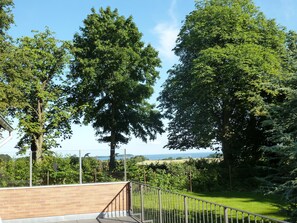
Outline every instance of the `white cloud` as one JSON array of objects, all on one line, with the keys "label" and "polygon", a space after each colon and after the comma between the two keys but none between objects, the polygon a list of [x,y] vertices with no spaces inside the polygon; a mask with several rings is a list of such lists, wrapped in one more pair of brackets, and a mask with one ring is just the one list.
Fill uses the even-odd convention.
[{"label": "white cloud", "polygon": [[175,6],[176,4],[176,0],[173,0],[168,11],[168,14],[170,18],[170,21],[158,23],[154,28],[154,32],[158,37],[158,43],[157,48],[159,51],[161,57],[165,57],[163,58],[169,60],[173,60],[176,58],[172,50],[175,46],[175,42],[177,38],[177,36],[179,32],[179,28],[177,24],[177,19],[174,13]]},{"label": "white cloud", "polygon": [[170,17],[175,24],[177,23],[177,18],[176,20],[175,14],[176,0],[172,0],[171,4],[170,5],[169,11],[168,12]]},{"label": "white cloud", "polygon": [[171,60],[175,58],[175,56],[172,50],[174,48],[176,39],[177,38],[178,30],[174,25],[171,25],[167,23],[159,23],[159,24],[155,26],[154,30],[157,35],[158,35],[158,45],[157,47],[161,55],[162,56],[166,58]]}]

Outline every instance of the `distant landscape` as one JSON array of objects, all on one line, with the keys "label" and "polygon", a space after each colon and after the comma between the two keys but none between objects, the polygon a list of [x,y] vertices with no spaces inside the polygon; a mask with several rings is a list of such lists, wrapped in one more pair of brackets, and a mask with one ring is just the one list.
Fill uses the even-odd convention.
[{"label": "distant landscape", "polygon": [[[192,159],[199,158],[205,158],[211,155],[215,154],[215,152],[199,152],[195,153],[181,153],[163,154],[158,154],[140,155],[126,154],[126,159],[131,158],[135,156],[142,156],[146,158],[144,159],[151,160],[174,160],[185,159],[194,158]],[[96,156],[97,159],[102,160],[107,160],[111,157],[107,156]],[[118,159],[124,159],[125,156],[122,154],[117,154],[116,157]]]}]

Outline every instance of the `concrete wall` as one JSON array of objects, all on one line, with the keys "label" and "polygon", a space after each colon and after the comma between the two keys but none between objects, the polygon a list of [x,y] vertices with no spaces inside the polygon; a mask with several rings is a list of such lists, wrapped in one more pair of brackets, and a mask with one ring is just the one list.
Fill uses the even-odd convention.
[{"label": "concrete wall", "polygon": [[[121,205],[117,207],[118,211],[122,211],[127,210],[126,194],[126,188],[127,182],[118,182],[116,183],[103,183],[91,184],[73,185],[51,186],[32,187],[14,188],[0,188],[0,216],[3,222],[14,222],[8,220],[43,218],[59,216],[75,216],[87,214],[98,214],[103,211],[108,205],[118,194],[121,190]],[[32,220],[27,222],[33,222]],[[67,218],[62,218],[63,220]]]}]

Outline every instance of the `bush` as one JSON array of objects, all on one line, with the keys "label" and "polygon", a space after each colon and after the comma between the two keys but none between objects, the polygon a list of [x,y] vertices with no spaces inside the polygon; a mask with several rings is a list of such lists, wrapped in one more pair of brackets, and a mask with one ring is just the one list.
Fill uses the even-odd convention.
[{"label": "bush", "polygon": [[192,185],[193,191],[197,192],[206,191],[214,191],[219,189],[224,185],[222,176],[221,175],[221,167],[220,162],[214,161],[216,160],[202,159],[191,159],[185,163],[191,167],[192,173]]}]

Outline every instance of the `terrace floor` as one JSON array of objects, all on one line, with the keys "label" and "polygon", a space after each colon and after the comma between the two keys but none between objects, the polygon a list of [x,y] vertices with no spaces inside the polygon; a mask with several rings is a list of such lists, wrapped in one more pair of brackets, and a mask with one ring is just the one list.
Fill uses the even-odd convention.
[{"label": "terrace floor", "polygon": [[60,222],[61,223],[137,223],[137,221],[130,217],[119,217],[115,218],[110,218],[102,219],[96,220],[98,219],[82,220],[76,220]]}]

